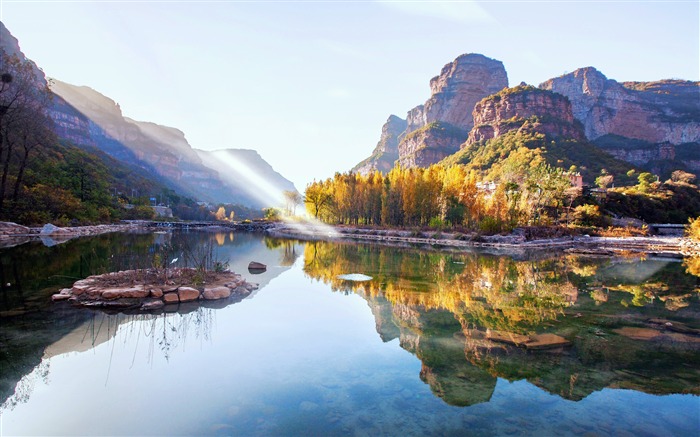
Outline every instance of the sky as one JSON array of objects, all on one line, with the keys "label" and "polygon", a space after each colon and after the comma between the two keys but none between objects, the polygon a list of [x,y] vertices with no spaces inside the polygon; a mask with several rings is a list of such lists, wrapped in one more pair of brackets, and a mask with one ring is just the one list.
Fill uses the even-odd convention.
[{"label": "sky", "polygon": [[100,1],[0,0],[0,19],[19,41],[22,51],[45,71],[46,75],[72,84],[89,86],[119,103],[125,116],[182,129],[192,147],[208,150],[228,148],[252,148],[301,190],[309,183],[348,170],[371,153],[390,113],[405,118],[406,112],[429,98],[429,80],[461,53],[479,53],[503,61],[512,87],[523,81],[534,85],[582,67],[593,66],[612,79],[645,81],[672,78],[700,80],[700,6],[698,1],[463,1],[441,2],[415,1]]}]

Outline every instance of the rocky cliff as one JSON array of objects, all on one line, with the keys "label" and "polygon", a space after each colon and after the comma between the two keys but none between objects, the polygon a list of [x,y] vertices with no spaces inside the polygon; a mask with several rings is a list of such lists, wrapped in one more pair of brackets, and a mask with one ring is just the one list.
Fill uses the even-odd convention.
[{"label": "rocky cliff", "polygon": [[700,141],[700,83],[680,80],[668,80],[653,82],[630,82],[620,83],[607,77],[593,67],[586,67],[542,83],[539,88],[555,91],[568,97],[572,103],[574,116],[584,125],[587,138],[593,140],[604,135],[612,134],[628,138],[643,140],[652,143],[665,143],[678,144]]},{"label": "rocky cliff", "polygon": [[422,167],[427,167],[453,154],[459,150],[459,146],[464,140],[466,136],[466,132],[449,124],[440,122],[433,122],[421,128],[406,135],[402,140],[398,147],[399,155],[398,164],[405,168]]},{"label": "rocky cliff", "polygon": [[511,131],[525,129],[530,133],[536,132],[544,134],[552,139],[561,138],[583,140],[584,136],[581,124],[574,118],[571,105],[568,99],[560,94],[525,85],[505,89],[484,99],[476,104],[473,112],[474,128],[470,131],[466,145],[499,137]]},{"label": "rocky cliff", "polygon": [[407,125],[406,121],[392,114],[383,126],[380,139],[371,156],[355,166],[352,171],[363,174],[367,174],[374,170],[378,170],[384,173],[388,172],[392,168],[399,157],[398,140],[399,136],[406,130]]},{"label": "rocky cliff", "polygon": [[[477,54],[464,54],[444,66],[439,75],[430,80],[431,97],[423,104],[408,111],[405,130],[398,138],[397,156],[392,163],[393,154],[386,154],[381,161],[375,158],[375,154],[355,167],[356,171],[368,172],[375,169],[385,172],[398,163],[404,166],[427,166],[437,162],[446,156],[445,153],[454,153],[466,139],[466,135],[474,124],[472,114],[475,104],[485,97],[495,93],[508,86],[507,74],[502,62]],[[424,129],[439,122],[443,127],[448,126],[451,133],[446,136],[444,131],[435,133],[432,128]],[[419,135],[411,136],[410,134],[418,131]]]}]

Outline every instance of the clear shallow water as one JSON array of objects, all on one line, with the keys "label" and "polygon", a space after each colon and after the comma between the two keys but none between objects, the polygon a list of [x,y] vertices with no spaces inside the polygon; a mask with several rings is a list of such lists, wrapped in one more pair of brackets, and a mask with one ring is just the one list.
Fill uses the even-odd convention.
[{"label": "clear shallow water", "polygon": [[[666,303],[698,285],[677,263],[589,261],[523,261],[472,254],[462,255],[365,246],[297,243],[238,234],[232,240],[227,236],[218,248],[235,269],[263,286],[252,298],[221,308],[197,308],[156,315],[113,315],[40,304],[59,279],[24,279],[24,303],[2,307],[3,378],[16,383],[1,412],[3,435],[129,434],[134,435],[526,435],[696,435],[700,429],[698,386],[698,347],[686,338],[671,344],[634,340],[613,333],[621,324],[599,321],[618,317],[635,327],[650,316],[697,323],[697,295],[690,294],[669,310]],[[483,345],[477,333],[487,328],[523,332],[553,331],[576,340],[573,347],[563,351],[535,353]],[[125,245],[121,236],[91,242],[108,265],[112,250]],[[374,277],[371,283],[353,283],[336,279],[338,274],[360,272]],[[242,267],[252,260],[265,262],[269,268],[264,275],[251,275]],[[135,236],[129,245],[151,253],[153,236]],[[62,248],[62,254],[85,251],[87,241]],[[7,302],[23,302],[10,287]],[[537,283],[537,306],[527,293]],[[196,234],[190,238],[202,242],[211,236]],[[25,248],[21,254],[31,262],[31,249]],[[597,292],[604,282],[606,302]],[[73,272],[75,262],[59,267]],[[93,261],[96,269],[112,267]],[[5,250],[4,267],[11,266]],[[36,246],[42,258],[48,254]]]}]

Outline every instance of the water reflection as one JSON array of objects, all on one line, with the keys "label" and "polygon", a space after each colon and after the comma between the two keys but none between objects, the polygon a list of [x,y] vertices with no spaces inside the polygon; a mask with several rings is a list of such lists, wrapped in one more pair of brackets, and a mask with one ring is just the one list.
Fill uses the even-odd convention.
[{"label": "water reflection", "polygon": [[[202,304],[190,303],[167,307],[167,311],[177,313],[161,315],[107,315],[97,312],[72,308],[68,305],[51,305],[50,296],[61,288],[68,287],[76,280],[95,274],[128,269],[150,267],[156,255],[167,257],[166,263],[178,258],[172,265],[187,266],[190,261],[183,253],[195,251],[211,242],[216,242],[214,258],[228,261],[231,270],[245,274],[248,262],[257,260],[269,265],[270,269],[254,278],[261,288],[290,267],[302,251],[297,241],[271,239],[255,234],[215,233],[201,232],[160,232],[149,234],[137,233],[101,235],[97,237],[76,239],[61,245],[47,247],[38,242],[0,249],[0,369],[0,402],[4,401],[15,391],[15,387],[24,374],[34,374],[44,365],[47,352],[62,345],[64,351],[80,350],[100,344],[100,335],[113,335],[119,325],[144,325],[147,319],[152,323],[161,318],[163,331],[158,346],[166,356],[172,345],[180,344],[178,339],[193,332],[198,336],[206,334],[207,321],[213,317],[212,309],[221,308],[237,301],[232,299],[221,301],[208,301]],[[81,342],[75,341],[76,332],[87,332],[86,325],[100,334],[91,341],[92,335],[80,336]],[[177,315],[180,325],[174,326],[171,322]],[[28,393],[19,384],[17,393]],[[25,395],[17,395],[14,400],[25,399]],[[223,240],[224,244],[219,247],[218,242]]]},{"label": "water reflection", "polygon": [[[398,337],[403,348],[416,355],[422,362],[421,379],[430,385],[434,393],[451,405],[469,405],[490,400],[498,376],[512,381],[524,379],[566,399],[579,400],[605,387],[624,387],[655,394],[678,393],[700,394],[700,334],[697,315],[699,309],[697,279],[684,273],[682,264],[675,262],[632,259],[600,259],[563,256],[531,261],[523,261],[474,253],[452,254],[375,246],[313,242],[306,245],[304,270],[307,275],[330,285],[333,290],[356,293],[364,297],[372,309],[380,337],[386,341]],[[570,346],[546,345],[543,351],[533,351],[507,340],[534,337],[566,339]],[[375,279],[361,283],[343,280],[338,276],[350,272],[361,272]],[[677,332],[664,329],[665,324],[673,324]]]},{"label": "water reflection", "polygon": [[[6,429],[39,435],[49,431],[88,434],[236,434],[240,435],[361,434],[463,434],[466,429],[485,434],[638,433],[652,428],[652,434],[692,433],[700,428],[688,418],[697,410],[700,387],[700,363],[698,278],[686,274],[682,263],[655,260],[578,258],[570,256],[542,257],[529,260],[474,253],[449,253],[367,245],[298,242],[249,234],[165,233],[80,240],[51,248],[35,247],[36,253],[18,247],[0,254],[11,287],[0,323],[0,378]],[[221,309],[185,304],[161,314],[109,314],[47,303],[64,276],[85,275],[133,262],[146,264],[165,249],[176,263],[188,262],[181,254],[189,246],[213,246],[216,257],[230,260],[231,270],[245,273],[250,260],[265,263],[269,269],[250,279],[261,283],[261,290],[251,299]],[[569,341],[544,350],[503,342],[502,338],[530,338],[552,334]],[[128,405],[134,408],[126,418],[121,411],[103,411],[105,405]],[[359,272],[373,279],[361,282],[344,280],[339,275]],[[34,262],[44,270],[29,268]],[[26,420],[36,418],[36,427]],[[641,392],[670,396],[648,396]]]}]

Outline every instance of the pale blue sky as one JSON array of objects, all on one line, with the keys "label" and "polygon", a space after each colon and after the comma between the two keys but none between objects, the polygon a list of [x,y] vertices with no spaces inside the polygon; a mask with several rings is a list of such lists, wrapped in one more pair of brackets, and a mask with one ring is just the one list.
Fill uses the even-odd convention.
[{"label": "pale blue sky", "polygon": [[18,40],[25,54],[39,64],[48,76],[77,85],[87,85],[117,101],[126,116],[180,128],[195,148],[253,148],[302,191],[307,182],[347,170],[372,152],[385,119],[392,113],[405,118],[405,112],[429,97],[429,81],[444,65],[463,53],[480,53],[504,62],[511,86],[523,81],[534,84],[584,66],[593,66],[617,81],[674,78],[700,80],[699,1],[625,2],[506,1],[486,2],[291,2],[43,1],[1,0],[1,19]]}]

